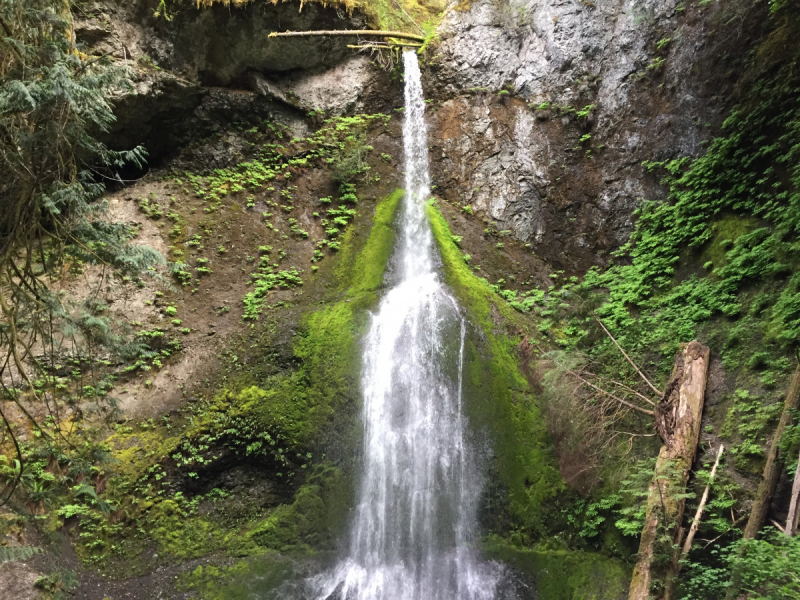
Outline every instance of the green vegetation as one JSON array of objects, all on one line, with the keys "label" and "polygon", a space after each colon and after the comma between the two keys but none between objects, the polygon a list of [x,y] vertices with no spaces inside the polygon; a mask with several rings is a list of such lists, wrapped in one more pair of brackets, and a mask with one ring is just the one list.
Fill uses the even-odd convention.
[{"label": "green vegetation", "polygon": [[[315,310],[304,309],[299,319],[298,335],[292,340],[292,368],[272,372],[268,361],[261,361],[262,375],[253,376],[232,351],[225,357],[230,365],[218,388],[160,419],[114,425],[114,434],[104,443],[67,452],[38,440],[21,447],[28,465],[22,480],[21,497],[50,532],[70,523],[78,526],[77,553],[85,565],[120,576],[144,572],[154,566],[147,547],[156,544],[159,565],[220,552],[233,557],[263,556],[275,551],[305,555],[331,548],[345,521],[353,487],[350,479],[353,444],[357,443],[356,410],[360,350],[357,341],[363,330],[365,310],[375,304],[395,238],[394,215],[403,191],[396,191],[377,205],[370,230],[350,228],[342,239],[342,249],[327,279],[337,284],[323,296],[327,301]],[[278,494],[268,505],[250,503],[213,482],[217,466],[231,459],[258,472]],[[15,477],[15,466],[4,457],[0,470],[2,484]],[[264,326],[261,339],[266,353],[275,333],[273,320]],[[164,331],[155,329],[140,334],[155,341],[164,337]],[[325,288],[319,280],[306,303],[320,301],[314,293]],[[53,460],[59,465],[57,476],[49,471]],[[263,247],[264,259],[273,250]]]},{"label": "green vegetation", "polygon": [[596,553],[564,550],[542,549],[526,549],[510,545],[497,538],[490,538],[485,548],[489,556],[515,566],[523,572],[531,574],[535,579],[537,592],[540,598],[548,600],[596,600],[625,597],[627,589],[631,569],[620,560],[610,559]]},{"label": "green vegetation", "polygon": [[[607,269],[593,269],[582,279],[555,274],[550,289],[521,292],[502,289],[502,280],[489,288],[520,313],[536,315],[545,359],[557,367],[544,382],[544,409],[557,436],[556,450],[563,466],[574,456],[584,456],[586,471],[594,471],[588,499],[575,498],[573,507],[561,509],[568,525],[558,536],[571,548],[597,550],[629,560],[643,515],[641,506],[659,442],[653,435],[652,422],[632,415],[599,426],[588,423],[575,427],[575,411],[595,411],[598,396],[584,396],[584,405],[566,399],[575,397],[576,384],[565,382],[566,373],[578,371],[596,382],[611,381],[648,394],[599,322],[659,387],[663,387],[679,345],[697,337],[719,354],[727,376],[735,379],[735,389],[720,394],[719,404],[707,408],[712,445],[724,440],[729,450],[727,466],[714,482],[700,531],[711,547],[697,547],[690,553],[679,594],[692,599],[721,597],[733,574],[743,578],[738,585],[753,598],[797,597],[793,571],[778,577],[782,562],[793,551],[783,541],[770,537],[753,544],[736,541],[751,491],[735,481],[761,474],[769,436],[778,414],[800,335],[800,243],[800,159],[797,133],[800,129],[798,58],[784,51],[799,27],[789,18],[778,23],[759,51],[751,86],[702,157],[645,163],[648,170],[662,173],[671,195],[667,201],[645,203],[638,212],[635,232]],[[793,475],[798,445],[791,429],[783,441],[787,457],[785,468]],[[696,504],[695,489],[689,489],[688,515]],[[697,474],[696,489],[707,477],[707,466]],[[661,52],[670,42],[665,37],[657,44]],[[605,446],[591,446],[595,433]],[[757,573],[774,573],[774,582]],[[586,458],[596,453],[596,465]],[[538,109],[552,110],[548,103]]]},{"label": "green vegetation", "polygon": [[[518,349],[521,339],[530,328],[530,323],[512,309],[485,280],[476,276],[465,261],[445,219],[433,205],[429,205],[428,213],[433,232],[445,266],[446,282],[453,289],[460,304],[472,317],[482,332],[469,332],[465,351],[465,381],[466,413],[472,424],[486,424],[494,451],[499,493],[490,491],[500,505],[493,507],[499,529],[516,529],[514,539],[520,543],[542,537],[553,525],[553,501],[565,488],[551,452],[548,433],[529,383],[521,371]],[[497,324],[492,314],[498,311],[505,324]],[[507,522],[503,522],[503,513],[507,513]]]},{"label": "green vegetation", "polygon": [[[424,23],[425,30],[435,29],[438,20],[442,17],[445,6],[445,2],[420,2],[416,0],[402,0],[395,2],[388,0],[305,0],[305,2],[338,7],[350,14],[356,11],[365,14],[371,28],[376,29],[405,30],[411,28],[415,30],[420,26],[416,23]],[[254,0],[200,0],[198,4],[202,6],[210,6],[214,4],[221,4],[225,6],[245,6]],[[168,0],[161,0],[155,12],[155,16],[171,20],[174,16],[167,7]],[[179,6],[184,3],[179,0],[173,4]],[[270,0],[273,4],[277,4],[280,0]]]},{"label": "green vegetation", "polygon": [[726,547],[711,550],[711,564],[691,563],[683,585],[683,600],[699,600],[724,597],[733,575],[733,582],[746,597],[755,600],[797,600],[800,596],[800,538],[786,536],[770,529],[762,540],[741,540]]},{"label": "green vegetation", "polygon": [[277,288],[290,289],[303,283],[296,268],[275,272],[269,261],[269,257],[261,257],[259,269],[253,276],[254,291],[247,293],[243,300],[245,308],[244,319],[257,319],[264,308],[268,292]]},{"label": "green vegetation", "polygon": [[[108,57],[86,57],[73,46],[71,16],[63,3],[55,0],[10,0],[0,5],[0,19],[3,29],[0,45],[0,191],[3,207],[0,213],[0,346],[5,357],[0,368],[0,410],[4,440],[9,440],[14,461],[0,491],[0,505],[5,504],[18,485],[23,485],[29,498],[36,498],[51,485],[29,469],[17,433],[6,416],[20,411],[37,433],[53,447],[57,438],[84,426],[80,405],[91,401],[95,410],[108,413],[114,407],[107,395],[118,372],[116,365],[140,359],[152,351],[139,339],[134,339],[129,328],[112,320],[99,292],[133,283],[165,260],[147,246],[129,244],[136,232],[127,225],[106,219],[106,204],[101,198],[104,188],[95,173],[106,177],[128,162],[143,166],[145,153],[141,147],[127,152],[111,151],[94,137],[112,125],[111,96],[130,86],[125,69],[114,65]],[[51,283],[66,273],[79,274],[91,269],[103,274],[96,286],[82,294],[62,293]]]}]

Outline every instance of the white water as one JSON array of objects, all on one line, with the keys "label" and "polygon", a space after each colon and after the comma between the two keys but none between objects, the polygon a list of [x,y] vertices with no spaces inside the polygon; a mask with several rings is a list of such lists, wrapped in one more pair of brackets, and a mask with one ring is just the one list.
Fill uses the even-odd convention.
[{"label": "white water", "polygon": [[351,528],[349,554],[321,583],[319,600],[493,600],[498,570],[490,563],[481,563],[472,547],[480,480],[474,469],[464,437],[464,423],[461,406],[465,322],[454,299],[445,290],[435,269],[436,257],[432,236],[423,208],[430,195],[425,107],[416,53],[404,53],[406,118],[403,130],[406,174],[406,194],[398,249],[393,260],[397,276],[396,284],[382,299],[365,341],[362,380],[365,434],[364,463],[359,500]]}]

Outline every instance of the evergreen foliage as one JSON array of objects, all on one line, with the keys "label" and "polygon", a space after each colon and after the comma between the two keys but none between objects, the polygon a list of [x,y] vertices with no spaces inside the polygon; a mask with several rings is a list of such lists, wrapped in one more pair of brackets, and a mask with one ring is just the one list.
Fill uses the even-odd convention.
[{"label": "evergreen foliage", "polygon": [[[92,292],[80,300],[54,290],[69,271],[80,272],[84,265],[102,265],[103,285],[111,285],[111,273],[132,276],[151,268],[164,259],[151,248],[128,244],[133,234],[126,226],[106,219],[102,180],[128,161],[142,166],[146,154],[141,147],[127,152],[111,151],[93,136],[108,129],[114,118],[109,98],[128,85],[126,70],[103,58],[89,58],[74,45],[69,2],[62,0],[7,0],[0,4],[0,251],[0,346],[4,354],[0,368],[0,410],[7,432],[11,433],[6,404],[12,401],[32,422],[34,413],[47,412],[57,436],[62,419],[80,417],[82,400],[88,397],[102,399],[109,384],[92,376],[83,381],[83,369],[96,364],[99,357],[134,356],[138,348],[111,324],[105,304]],[[21,465],[0,501],[8,497],[25,470],[18,444],[17,448]],[[48,438],[43,423],[33,422],[35,428]]]},{"label": "evergreen foliage", "polygon": [[15,562],[27,560],[37,553],[41,552],[41,549],[37,547],[25,546],[17,546],[13,547],[5,546],[0,546],[0,563],[7,562]]}]

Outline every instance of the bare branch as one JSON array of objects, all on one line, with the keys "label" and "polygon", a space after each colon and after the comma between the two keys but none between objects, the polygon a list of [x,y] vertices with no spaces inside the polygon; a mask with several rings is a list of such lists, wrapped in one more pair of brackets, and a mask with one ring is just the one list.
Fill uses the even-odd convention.
[{"label": "bare branch", "polygon": [[408,39],[423,42],[425,41],[425,37],[421,35],[402,32],[398,31],[380,30],[320,30],[316,31],[301,31],[271,32],[267,38],[284,37],[303,37],[326,36],[362,36],[389,37],[401,39]]},{"label": "bare branch", "polygon": [[[687,554],[691,549],[692,543],[699,526],[700,520],[709,496],[711,486],[715,477],[720,460],[725,447],[721,444],[707,484],[691,525],[681,552],[682,556]],[[680,564],[676,567],[680,571]]]},{"label": "bare branch", "polygon": [[599,392],[611,398],[617,402],[631,409],[650,416],[654,416],[654,411],[648,410],[626,401],[603,389],[593,384],[579,375],[575,372],[567,369],[567,372],[574,376],[585,384]]},{"label": "bare branch", "polygon": [[626,359],[634,368],[640,376],[656,394],[663,397],[663,392],[658,390],[646,377],[639,368],[626,353],[598,317],[593,313],[595,319],[621,352]]}]

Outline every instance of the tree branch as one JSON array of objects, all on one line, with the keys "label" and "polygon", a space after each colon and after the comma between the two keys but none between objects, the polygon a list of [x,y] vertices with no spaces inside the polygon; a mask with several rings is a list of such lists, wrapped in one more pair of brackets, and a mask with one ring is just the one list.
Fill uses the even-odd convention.
[{"label": "tree branch", "polygon": [[[691,548],[694,537],[698,529],[701,517],[708,499],[711,486],[715,477],[720,460],[725,447],[721,444],[719,448],[718,453],[707,484],[700,502],[681,552],[681,556],[688,554]],[[680,564],[676,567],[680,571]]]},{"label": "tree branch", "polygon": [[663,397],[663,392],[658,390],[645,376],[634,362],[625,352],[619,344],[597,316],[593,313],[595,319],[621,352],[626,359],[634,368],[640,376],[656,394]]},{"label": "tree branch", "polygon": [[567,369],[567,372],[574,376],[586,385],[591,387],[601,393],[608,396],[617,402],[629,408],[650,416],[654,416],[654,411],[645,409],[626,401],[595,385],[583,378],[573,371]]},{"label": "tree branch", "polygon": [[268,38],[283,37],[303,37],[326,36],[360,36],[391,37],[401,39],[407,39],[421,42],[425,42],[425,37],[421,35],[402,32],[398,31],[380,30],[318,30],[316,31],[298,31],[272,32],[268,34]]}]

